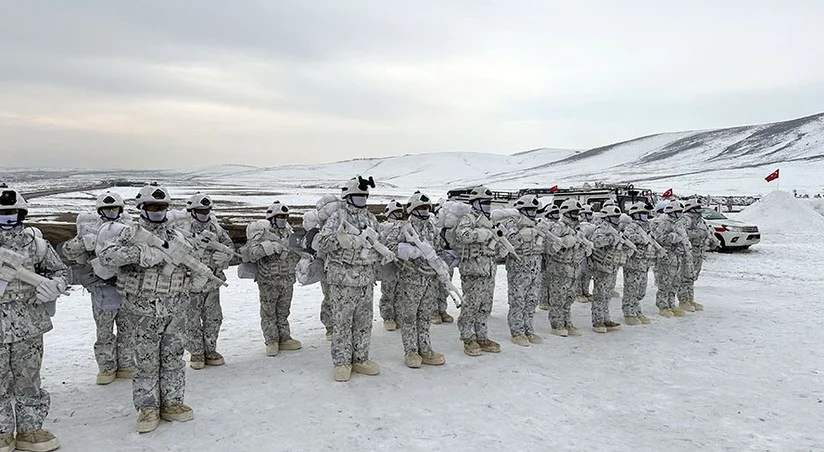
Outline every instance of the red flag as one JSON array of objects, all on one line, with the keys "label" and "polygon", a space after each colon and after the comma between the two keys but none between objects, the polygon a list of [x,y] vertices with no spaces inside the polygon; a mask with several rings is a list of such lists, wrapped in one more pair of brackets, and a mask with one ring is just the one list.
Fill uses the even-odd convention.
[{"label": "red flag", "polygon": [[673,196],[673,189],[671,188],[667,190],[662,194],[662,198],[668,198]]},{"label": "red flag", "polygon": [[558,191],[559,189],[558,185],[554,185],[553,187],[549,188],[549,192],[552,193],[554,193]]},{"label": "red flag", "polygon": [[779,178],[779,168],[772,173],[766,177],[765,178],[766,181],[769,182]]}]

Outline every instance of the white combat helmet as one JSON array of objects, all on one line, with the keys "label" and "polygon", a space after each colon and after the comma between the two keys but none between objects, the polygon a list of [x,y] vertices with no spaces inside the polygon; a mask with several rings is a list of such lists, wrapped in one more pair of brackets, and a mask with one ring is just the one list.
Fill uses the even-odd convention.
[{"label": "white combat helmet", "polygon": [[[7,210],[17,210],[16,219],[10,218],[4,221],[5,224],[0,224],[0,228],[13,228],[22,224],[28,213],[28,204],[20,192],[14,189],[10,188],[5,184],[0,184],[0,211]],[[9,214],[10,217],[15,214]]]},{"label": "white combat helmet", "polygon": [[690,212],[694,210],[699,210],[703,207],[699,199],[694,198],[690,198],[692,199],[689,199],[683,203],[683,211],[686,212]]},{"label": "white combat helmet", "polygon": [[614,205],[601,208],[601,212],[604,217],[618,217],[622,214],[621,210],[618,206]]},{"label": "white combat helmet", "polygon": [[187,200],[186,205],[186,210],[191,211],[196,209],[199,210],[211,210],[213,207],[213,202],[211,198],[207,195],[198,192]]},{"label": "white combat helmet", "polygon": [[267,208],[265,219],[271,219],[276,216],[287,216],[290,214],[290,210],[288,206],[276,200]]},{"label": "white combat helmet", "polygon": [[391,218],[392,213],[396,213],[398,214],[394,219],[401,218],[404,210],[404,206],[399,202],[393,199],[386,206],[384,210],[384,214],[387,218]]},{"label": "white combat helmet", "polygon": [[160,204],[171,205],[171,197],[168,191],[165,187],[160,186],[155,182],[152,183],[141,188],[135,198],[136,206],[140,208],[145,205],[154,204]]},{"label": "white combat helmet", "polygon": [[582,208],[582,206],[578,200],[570,198],[564,201],[559,208],[560,213],[565,216],[576,219],[577,215],[573,215],[573,212],[577,212],[579,215]]},{"label": "white combat helmet", "polygon": [[424,207],[428,207],[430,212],[433,208],[433,205],[430,198],[426,194],[416,191],[408,200],[406,209],[407,213],[412,214],[417,209]]},{"label": "white combat helmet", "polygon": [[344,198],[355,195],[362,195],[369,196],[369,188],[375,188],[375,183],[373,177],[369,176],[366,180],[362,176],[358,176],[347,181],[341,189],[341,196]]},{"label": "white combat helmet", "polygon": [[493,195],[490,189],[484,186],[479,186],[472,189],[469,195],[468,200],[470,204],[477,200],[481,201],[486,200],[493,200]]}]

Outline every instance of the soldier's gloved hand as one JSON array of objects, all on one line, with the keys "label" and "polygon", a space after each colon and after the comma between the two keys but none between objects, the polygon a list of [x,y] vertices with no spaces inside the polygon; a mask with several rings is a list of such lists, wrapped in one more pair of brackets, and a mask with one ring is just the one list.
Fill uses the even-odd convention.
[{"label": "soldier's gloved hand", "polygon": [[207,276],[200,273],[193,273],[191,280],[191,289],[195,291],[199,291],[206,287],[209,282],[209,280]]},{"label": "soldier's gloved hand", "polygon": [[35,292],[37,300],[44,303],[55,301],[64,290],[62,286],[61,282],[51,279],[42,282],[42,283],[37,286]]},{"label": "soldier's gloved hand", "polygon": [[363,248],[364,243],[360,236],[349,234],[344,233],[340,233],[336,235],[339,246],[343,249],[356,250]]},{"label": "soldier's gloved hand", "polygon": [[491,240],[495,237],[495,233],[491,230],[483,228],[480,228],[476,230],[477,241],[483,243],[487,242]]},{"label": "soldier's gloved hand", "polygon": [[161,263],[163,263],[166,257],[164,253],[154,247],[150,247],[145,244],[138,244],[137,246],[140,250],[139,265],[143,267],[152,267]]},{"label": "soldier's gloved hand", "polygon": [[561,238],[561,244],[563,248],[570,248],[574,247],[577,241],[575,236],[571,235],[567,235]]},{"label": "soldier's gloved hand", "polygon": [[282,253],[284,249],[281,244],[273,241],[265,241],[261,243],[261,247],[262,247],[267,256],[269,256]]},{"label": "soldier's gloved hand", "polygon": [[220,251],[216,251],[212,257],[213,261],[216,266],[221,267],[228,265],[234,256],[226,252]]},{"label": "soldier's gloved hand", "polygon": [[404,260],[410,260],[423,256],[420,250],[412,244],[404,242],[400,242],[398,248],[397,255],[399,259]]},{"label": "soldier's gloved hand", "polygon": [[81,237],[81,239],[84,247],[86,251],[94,251],[96,246],[96,242],[97,236],[93,234],[86,234]]}]

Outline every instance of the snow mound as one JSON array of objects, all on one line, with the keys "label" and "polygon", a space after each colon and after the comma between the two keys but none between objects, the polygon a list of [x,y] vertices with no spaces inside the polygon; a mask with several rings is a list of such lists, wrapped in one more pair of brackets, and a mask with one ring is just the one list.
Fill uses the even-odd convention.
[{"label": "snow mound", "polygon": [[763,197],[763,198],[740,213],[735,219],[756,224],[762,232],[774,234],[779,233],[783,234],[790,233],[807,233],[824,234],[824,217],[809,206],[809,204],[795,198],[788,192],[776,190]]}]

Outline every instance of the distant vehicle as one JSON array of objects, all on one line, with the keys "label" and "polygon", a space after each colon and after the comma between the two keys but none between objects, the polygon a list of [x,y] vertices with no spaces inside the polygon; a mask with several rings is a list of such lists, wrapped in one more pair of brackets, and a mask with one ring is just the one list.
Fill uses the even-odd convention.
[{"label": "distant vehicle", "polygon": [[[603,203],[610,199],[617,203],[624,212],[634,203],[641,201],[654,206],[656,198],[651,190],[647,189],[635,188],[632,184],[610,185],[597,183],[593,186],[586,184],[581,187],[559,188],[531,188],[514,191],[493,191],[493,206],[500,207],[511,207],[515,200],[525,195],[536,195],[545,204],[550,202],[559,206],[566,200],[572,198],[576,199],[582,204],[591,204],[595,210],[599,210]],[[472,189],[472,187],[448,190],[447,198],[452,201],[468,201],[468,196]]]},{"label": "distant vehicle", "polygon": [[705,221],[713,230],[716,237],[720,243],[720,250],[745,249],[760,242],[760,234],[757,226],[736,220],[728,218],[722,214],[710,208],[703,208],[701,214]]}]

